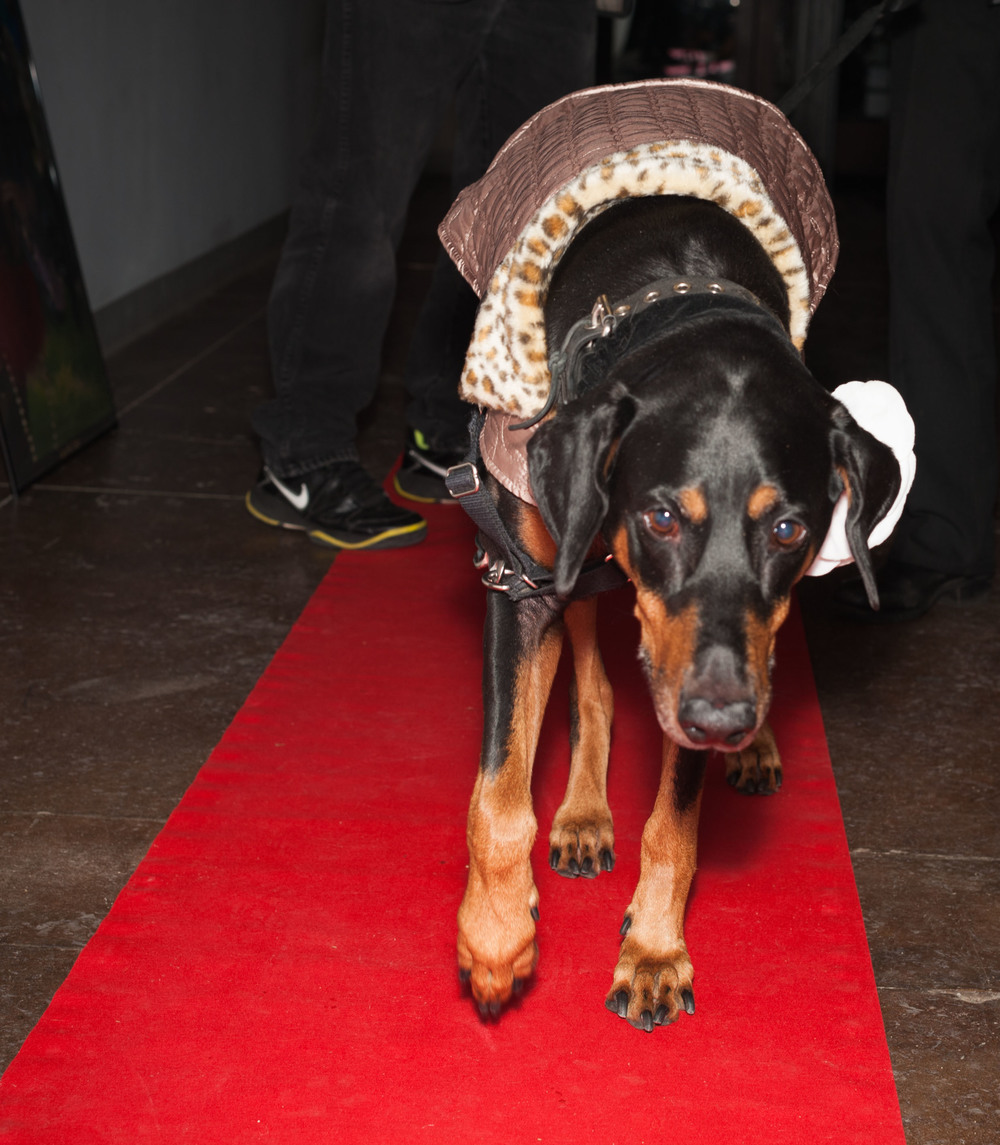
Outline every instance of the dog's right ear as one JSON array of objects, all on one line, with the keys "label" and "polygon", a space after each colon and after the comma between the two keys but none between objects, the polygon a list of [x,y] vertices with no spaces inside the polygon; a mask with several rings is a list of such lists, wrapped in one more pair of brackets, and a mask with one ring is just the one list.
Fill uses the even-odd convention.
[{"label": "dog's right ear", "polygon": [[874,567],[869,547],[870,537],[876,525],[884,519],[895,502],[902,483],[899,463],[889,447],[857,423],[846,408],[841,406],[834,411],[831,421],[831,445],[835,468],[831,490],[832,499],[836,500],[836,494],[845,494],[848,504],[844,528],[849,548],[859,572],[872,609],[877,611],[879,604]]},{"label": "dog's right ear", "polygon": [[807,575],[820,576],[839,566],[856,561],[872,607],[878,608],[874,570],[869,551],[887,540],[899,520],[915,474],[914,424],[899,393],[886,382],[874,380],[865,382],[853,381],[837,387],[832,394],[837,403],[832,410],[830,428],[834,471],[830,497],[836,501],[829,530]]},{"label": "dog's right ear", "polygon": [[623,386],[617,384],[591,392],[559,408],[553,418],[541,424],[526,447],[532,491],[545,524],[557,545],[554,580],[556,593],[563,598],[571,592],[590,547],[603,523],[609,506],[608,486],[618,445],[635,412],[635,403]]}]

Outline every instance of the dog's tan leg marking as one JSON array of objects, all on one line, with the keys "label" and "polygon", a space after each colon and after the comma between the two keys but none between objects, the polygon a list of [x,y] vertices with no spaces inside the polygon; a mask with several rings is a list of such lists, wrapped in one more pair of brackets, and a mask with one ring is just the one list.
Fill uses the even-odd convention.
[{"label": "dog's tan leg marking", "polygon": [[782,782],[782,765],[773,732],[766,720],[761,726],[750,746],[738,752],[726,753],[726,778],[728,783],[738,790],[748,794],[772,794],[778,791]]},{"label": "dog's tan leg marking", "polygon": [[641,874],[622,928],[624,936],[606,1006],[635,1026],[649,1031],[656,1025],[670,1024],[682,1010],[694,1013],[693,968],[684,939],[684,914],[696,862],[697,829],[705,755],[681,749],[665,736],[661,780],[653,811],[641,836]]},{"label": "dog's tan leg marking", "polygon": [[596,632],[597,597],[570,603],[565,614],[565,622],[572,646],[574,673],[572,704],[572,751],[569,777],[565,797],[554,818],[550,835],[550,866],[560,874],[570,877],[596,877],[600,870],[610,871],[614,864],[614,836],[606,785],[611,725],[613,717],[613,695],[598,648]]},{"label": "dog's tan leg marking", "polygon": [[546,632],[534,654],[526,657],[517,668],[514,695],[514,717],[502,766],[494,772],[480,769],[468,813],[469,878],[458,916],[458,962],[461,976],[468,979],[481,1011],[495,1013],[533,969],[537,960],[535,932],[539,898],[531,870],[530,855],[537,829],[530,793],[531,772],[542,719],[559,658],[563,630],[556,625]]}]

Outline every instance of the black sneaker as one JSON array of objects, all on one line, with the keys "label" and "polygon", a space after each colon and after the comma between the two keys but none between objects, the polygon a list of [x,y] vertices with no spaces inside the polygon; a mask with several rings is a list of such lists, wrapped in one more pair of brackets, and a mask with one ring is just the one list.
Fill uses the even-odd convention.
[{"label": "black sneaker", "polygon": [[412,430],[401,465],[394,478],[394,487],[397,493],[410,500],[425,503],[456,503],[445,487],[444,479],[449,468],[465,460],[467,449],[460,447],[445,449],[432,449],[423,434],[418,430]]},{"label": "black sneaker", "polygon": [[343,461],[298,478],[278,479],[264,466],[257,483],[246,495],[245,506],[255,518],[273,526],[305,531],[316,544],[342,549],[382,549],[417,544],[426,535],[426,522],[417,514],[394,504],[358,462]]},{"label": "black sneaker", "polygon": [[874,624],[914,620],[924,615],[939,601],[964,604],[981,596],[990,590],[991,579],[988,575],[972,576],[942,573],[912,565],[890,558],[876,575],[880,606],[878,611],[872,610],[859,577],[847,580],[834,592],[834,606],[838,614],[848,619]]}]

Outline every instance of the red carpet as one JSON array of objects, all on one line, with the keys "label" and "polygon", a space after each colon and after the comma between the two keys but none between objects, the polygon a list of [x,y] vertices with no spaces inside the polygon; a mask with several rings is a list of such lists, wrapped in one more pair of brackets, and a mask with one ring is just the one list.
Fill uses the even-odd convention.
[{"label": "red carpet", "polygon": [[794,614],[780,641],[774,722],[785,761],[786,785],[774,798],[742,797],[725,787],[720,762],[711,767],[702,820],[700,863],[686,931],[696,970],[697,1015],[648,1035],[604,1010],[623,912],[637,876],[639,834],[655,792],[660,738],[638,670],[627,592],[606,599],[606,630],[627,636],[607,658],[617,703],[609,798],[616,818],[617,869],[592,881],[560,879],[547,868],[547,832],[569,761],[563,680],[542,741],[534,788],[541,826],[534,864],[541,898],[540,961],[535,984],[499,1024],[483,1024],[456,980],[453,927],[465,876],[464,818],[479,755],[482,589],[471,566],[471,527],[458,509],[432,509],[430,537],[415,550],[341,557],[0,1083],[0,1134],[6,1142],[395,1142],[791,1145],[820,1142],[902,1145],[904,1140],[863,926],[802,632]]}]

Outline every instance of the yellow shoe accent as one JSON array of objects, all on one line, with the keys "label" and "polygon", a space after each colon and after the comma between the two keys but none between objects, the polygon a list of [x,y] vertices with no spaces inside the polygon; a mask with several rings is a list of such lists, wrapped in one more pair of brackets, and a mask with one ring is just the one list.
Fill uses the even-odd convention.
[{"label": "yellow shoe accent", "polygon": [[393,487],[397,494],[407,500],[414,502],[425,504],[433,504],[442,503],[435,498],[419,496],[402,488],[398,479],[398,474],[393,476]]},{"label": "yellow shoe accent", "polygon": [[249,491],[245,496],[244,503],[246,508],[251,515],[258,520],[271,526],[292,529],[301,529],[301,526],[290,524],[268,516],[259,511],[251,502],[251,494]]},{"label": "yellow shoe accent", "polygon": [[[421,521],[412,525],[389,529],[369,539],[358,542],[347,542],[334,537],[320,530],[309,530],[308,534],[311,539],[320,543],[345,550],[361,550],[375,547],[393,538],[425,533],[427,526],[425,521]],[[417,543],[422,537],[414,536],[412,541],[402,543]],[[401,545],[385,547],[403,547]]]}]

